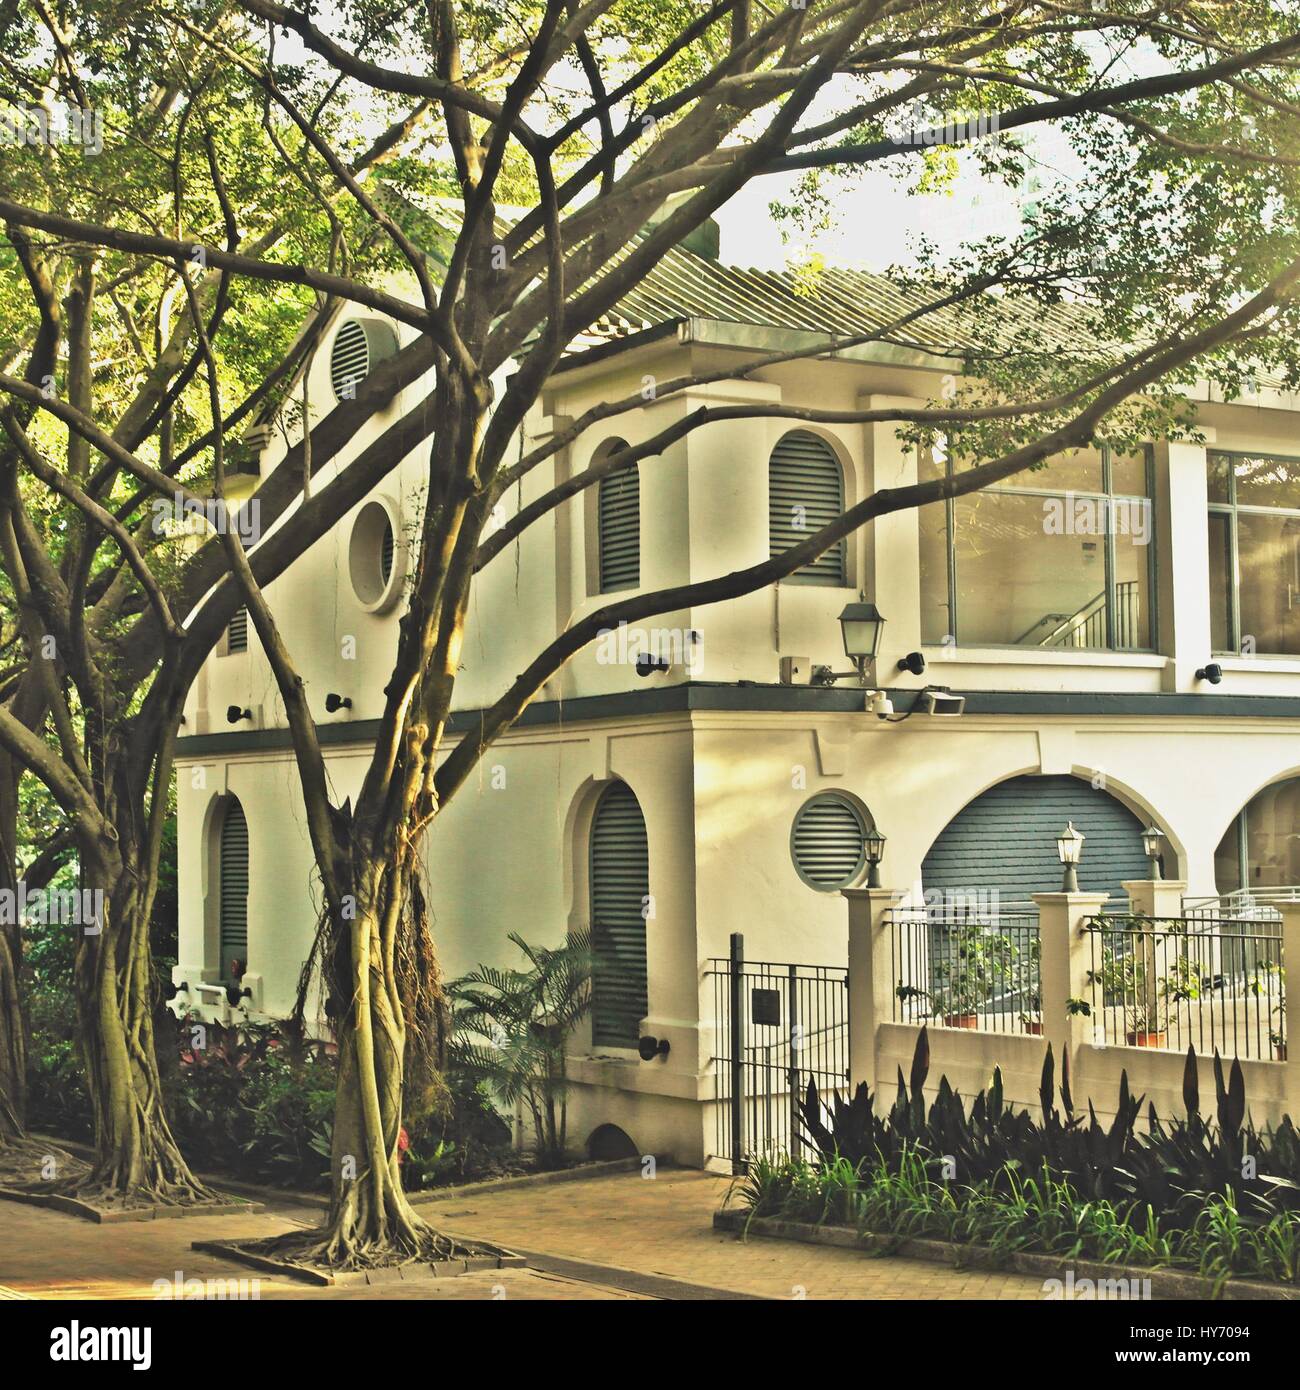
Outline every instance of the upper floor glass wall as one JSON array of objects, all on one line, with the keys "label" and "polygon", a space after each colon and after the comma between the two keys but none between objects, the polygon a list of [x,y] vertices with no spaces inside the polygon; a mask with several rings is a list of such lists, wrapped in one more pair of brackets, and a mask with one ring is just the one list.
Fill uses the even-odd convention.
[{"label": "upper floor glass wall", "polygon": [[1300,656],[1300,460],[1268,456],[1212,452],[1207,456],[1212,646],[1215,652]]},{"label": "upper floor glass wall", "polygon": [[[1072,451],[994,487],[922,508],[919,514],[923,641],[930,643],[953,641],[970,646],[1150,650],[1154,648],[1154,544],[1150,458],[1146,450],[1133,456],[1092,449]],[[945,475],[970,464],[925,456],[919,469],[921,480]]]}]

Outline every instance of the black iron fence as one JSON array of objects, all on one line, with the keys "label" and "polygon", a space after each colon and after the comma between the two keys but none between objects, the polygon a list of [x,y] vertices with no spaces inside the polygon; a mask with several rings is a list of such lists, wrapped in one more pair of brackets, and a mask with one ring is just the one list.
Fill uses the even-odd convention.
[{"label": "black iron fence", "polygon": [[1286,1042],[1282,945],[1277,922],[1200,916],[1150,918],[1113,914],[1090,919],[1089,1008],[1097,1042],[1183,1051],[1191,1044],[1202,1055],[1217,1048],[1223,1056],[1261,1060],[1285,1060]]},{"label": "black iron fence", "polygon": [[844,1090],[849,1077],[848,975],[847,968],[745,960],[742,934],[732,934],[730,957],[710,959],[708,973],[713,981],[716,1048],[713,1064],[716,1083],[714,1156],[731,1160],[733,1171],[740,1172],[752,1155],[798,1154],[802,1143],[796,1109],[812,1080],[823,1094]]},{"label": "black iron fence", "polygon": [[894,1022],[926,1023],[1005,1033],[1038,1033],[1042,1032],[1039,919],[1036,912],[1005,912],[995,906],[980,908],[944,904],[931,907],[890,909],[884,916],[890,942]]}]

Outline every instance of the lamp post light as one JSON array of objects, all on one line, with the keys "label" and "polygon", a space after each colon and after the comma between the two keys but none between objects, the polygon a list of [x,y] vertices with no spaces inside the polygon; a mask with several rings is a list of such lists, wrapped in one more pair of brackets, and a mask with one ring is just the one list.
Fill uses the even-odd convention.
[{"label": "lamp post light", "polygon": [[878,652],[885,620],[874,603],[859,602],[847,604],[839,616],[846,655],[854,664],[865,684],[867,664],[874,660]]},{"label": "lamp post light", "polygon": [[1155,881],[1162,880],[1163,876],[1161,859],[1163,846],[1166,837],[1153,821],[1142,833],[1143,850],[1150,863],[1150,878]]},{"label": "lamp post light", "polygon": [[1061,863],[1065,866],[1062,888],[1062,892],[1075,893],[1079,891],[1077,868],[1081,858],[1082,848],[1085,836],[1069,821],[1065,830],[1057,839],[1058,852]]},{"label": "lamp post light", "polygon": [[873,826],[865,837],[865,852],[869,868],[867,884],[869,888],[881,888],[880,866],[886,841],[886,837]]}]

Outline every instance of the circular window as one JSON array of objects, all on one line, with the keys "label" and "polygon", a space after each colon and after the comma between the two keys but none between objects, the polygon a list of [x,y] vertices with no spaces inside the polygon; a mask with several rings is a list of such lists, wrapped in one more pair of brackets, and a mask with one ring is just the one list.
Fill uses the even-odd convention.
[{"label": "circular window", "polygon": [[402,553],[396,542],[396,516],[385,502],[370,500],[362,506],[353,525],[349,549],[349,571],[353,588],[362,605],[369,611],[378,611],[388,607],[394,600],[400,586]]},{"label": "circular window", "polygon": [[832,891],[848,886],[861,874],[866,862],[865,841],[867,822],[860,808],[846,796],[838,793],[824,793],[813,797],[803,805],[796,816],[791,835],[791,853],[797,871],[804,882],[821,891]]}]

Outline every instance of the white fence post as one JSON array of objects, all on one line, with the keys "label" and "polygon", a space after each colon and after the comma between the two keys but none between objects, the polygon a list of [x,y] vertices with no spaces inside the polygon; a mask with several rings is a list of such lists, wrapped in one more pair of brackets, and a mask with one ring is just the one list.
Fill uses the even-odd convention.
[{"label": "white fence post", "polygon": [[849,1068],[850,1092],[865,1080],[873,1093],[877,1090],[878,1026],[892,1018],[892,981],[889,932],[885,919],[885,913],[902,899],[903,894],[893,889],[878,888],[842,889],[849,906],[848,975],[849,1003]]},{"label": "white fence post", "polygon": [[1052,1048],[1058,1085],[1064,1057],[1069,1053],[1072,1071],[1076,1070],[1077,1049],[1092,1039],[1093,1021],[1081,1015],[1070,1015],[1067,1010],[1067,1000],[1089,998],[1087,976],[1092,958],[1084,922],[1101,911],[1108,899],[1106,894],[1053,892],[1032,894],[1039,911],[1040,953],[1040,989],[1044,1036]]},{"label": "white fence post", "polygon": [[1187,882],[1182,880],[1144,880],[1122,881],[1121,886],[1129,898],[1131,913],[1153,918],[1179,918],[1183,916],[1183,897],[1187,888]]}]

